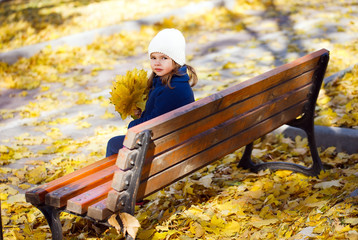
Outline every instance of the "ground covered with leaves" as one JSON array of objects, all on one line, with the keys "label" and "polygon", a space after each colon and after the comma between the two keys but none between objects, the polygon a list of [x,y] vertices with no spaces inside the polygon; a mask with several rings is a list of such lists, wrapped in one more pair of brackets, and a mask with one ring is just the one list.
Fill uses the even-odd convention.
[{"label": "ground covered with leaves", "polygon": [[[323,47],[330,50],[330,61],[327,72],[327,77],[350,67],[348,71],[323,86],[317,104],[315,124],[356,129],[358,118],[358,67],[353,65],[358,63],[358,8],[352,1],[328,1],[323,4],[319,1],[250,1],[238,0],[231,6],[221,6],[200,13],[166,18],[153,25],[144,26],[137,32],[123,32],[109,36],[100,36],[92,43],[84,47],[63,46],[56,48],[49,46],[30,58],[23,58],[11,65],[0,61],[0,135],[0,197],[5,239],[48,239],[51,233],[41,213],[24,200],[24,191],[32,187],[55,179],[100,159],[104,156],[106,143],[111,136],[125,133],[128,120],[122,121],[109,100],[112,80],[135,67],[149,69],[145,51],[150,40],[158,30],[167,27],[175,27],[183,31],[188,41],[188,58],[199,74],[199,83],[195,89],[196,98],[201,98]],[[149,202],[137,209],[136,215],[142,226],[137,236],[141,239],[358,239],[358,210],[356,192],[358,188],[358,155],[338,152],[332,147],[319,152],[327,170],[316,179],[287,171],[250,173],[236,167],[242,153],[241,149],[210,165],[148,198]],[[168,5],[166,1],[150,1],[152,8],[136,7],[142,1],[130,1],[114,15],[115,6],[125,1],[97,1],[93,3],[82,1],[6,1],[0,3],[1,41],[1,52],[95,28],[102,27],[155,14],[154,7],[160,12],[186,5],[188,1],[179,1],[176,6]],[[256,161],[281,160],[309,164],[310,160],[306,139],[297,138],[293,140],[280,136],[269,135],[256,142],[253,154]],[[115,229],[102,229],[72,215],[62,214],[65,239],[121,239]],[[132,16],[126,15],[131,10]]]},{"label": "ground covered with leaves", "polygon": [[[272,172],[266,171],[255,174],[238,169],[236,165],[242,155],[242,151],[238,151],[207,167],[150,198],[152,201],[139,211],[137,217],[149,228],[140,232],[139,236],[143,239],[154,233],[153,239],[219,239],[242,239],[301,239],[307,237],[321,239],[341,239],[353,237],[357,238],[357,199],[348,195],[357,188],[357,154],[349,155],[341,153],[337,154],[332,147],[320,153],[321,159],[332,168],[316,178],[307,177],[300,174],[293,174],[289,171],[280,171]],[[258,141],[253,156],[258,160],[283,160],[297,163],[308,162],[307,141],[298,137],[294,141],[280,136],[268,135],[262,141]],[[354,166],[349,168],[340,168],[344,165]],[[153,219],[156,226],[153,230]]]}]

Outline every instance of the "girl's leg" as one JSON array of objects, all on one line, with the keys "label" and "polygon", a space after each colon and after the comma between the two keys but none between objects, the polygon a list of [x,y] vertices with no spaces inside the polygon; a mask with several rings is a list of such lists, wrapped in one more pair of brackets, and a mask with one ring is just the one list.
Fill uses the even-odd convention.
[{"label": "girl's leg", "polygon": [[121,136],[117,136],[110,139],[107,144],[106,157],[108,157],[114,154],[117,154],[120,148],[121,149],[123,147],[123,143],[125,136],[123,135],[119,135]]}]

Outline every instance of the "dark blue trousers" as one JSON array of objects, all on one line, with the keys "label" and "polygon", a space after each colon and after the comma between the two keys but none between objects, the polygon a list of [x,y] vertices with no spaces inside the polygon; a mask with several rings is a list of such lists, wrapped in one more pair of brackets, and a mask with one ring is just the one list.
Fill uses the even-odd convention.
[{"label": "dark blue trousers", "polygon": [[106,157],[108,157],[114,154],[117,154],[120,148],[121,149],[123,147],[123,143],[125,136],[123,135],[119,135],[121,136],[117,136],[110,139],[107,144],[106,155]]}]

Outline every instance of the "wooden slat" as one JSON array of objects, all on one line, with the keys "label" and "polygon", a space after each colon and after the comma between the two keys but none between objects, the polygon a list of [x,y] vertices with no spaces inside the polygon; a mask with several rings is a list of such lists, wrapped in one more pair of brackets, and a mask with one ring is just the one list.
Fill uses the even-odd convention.
[{"label": "wooden slat", "polygon": [[256,139],[270,132],[280,126],[282,121],[287,122],[294,116],[296,116],[301,113],[303,107],[306,102],[306,100],[298,106],[288,109],[282,114],[277,115],[258,124],[249,129],[239,133],[232,137],[196,155],[189,158],[158,174],[151,177],[145,181],[140,183],[139,190],[138,189],[137,199],[141,199],[182,178],[201,168],[249,143],[254,139]]},{"label": "wooden slat", "polygon": [[[270,89],[236,103],[234,103],[229,107],[221,111],[199,120],[194,123],[180,129],[153,141],[150,146],[149,149],[150,154],[156,155],[171,148],[176,145],[189,139],[198,134],[216,126],[228,120],[260,106],[261,105],[269,101],[273,101],[274,99],[294,90],[306,85],[306,84],[310,83],[313,75],[313,71],[309,71],[301,76],[279,85],[275,86],[275,88]],[[290,103],[294,104],[297,99],[291,97]]]},{"label": "wooden slat", "polygon": [[135,150],[129,150],[128,148],[124,147],[120,149],[119,148],[116,164],[120,169],[125,170],[131,167],[131,161],[134,161],[135,157],[135,156],[138,152]]},{"label": "wooden slat", "polygon": [[87,176],[109,166],[114,165],[117,157],[117,154],[103,159],[87,166],[83,168],[52,181],[48,183],[42,185],[34,189],[27,191],[25,195],[26,197],[26,201],[31,203],[35,205],[39,205],[45,203],[45,195],[50,192],[60,188],[72,182]]},{"label": "wooden slat", "polygon": [[88,209],[87,216],[95,219],[98,220],[102,221],[106,219],[113,214],[106,206],[106,203],[107,199],[104,199],[88,207]]},{"label": "wooden slat", "polygon": [[121,194],[122,193],[115,190],[111,190],[108,194],[106,205],[106,207],[110,210],[114,212],[119,210],[120,200]]},{"label": "wooden slat", "polygon": [[[283,111],[287,108],[301,102],[305,100],[311,86],[309,85],[290,95],[284,95],[274,101],[269,102],[261,107],[230,119],[220,126],[213,128],[182,144],[177,147],[157,156],[151,161],[147,160],[143,167],[141,181],[159,172],[204,150],[238,133],[257,124],[263,120],[271,117]],[[301,108],[297,115],[290,116],[289,121],[294,119],[303,112]],[[276,123],[281,125],[287,123],[286,118],[281,120]]]},{"label": "wooden slat", "polygon": [[73,198],[72,198],[67,201],[67,210],[78,214],[82,214],[86,213],[89,206],[106,198],[108,194],[109,191],[112,190],[111,183],[112,185],[112,180],[109,181],[97,187],[83,193]]},{"label": "wooden slat", "polygon": [[94,173],[76,181],[69,183],[63,187],[56,190],[47,194],[45,198],[45,204],[52,206],[59,208],[63,207],[67,204],[67,200],[80,194],[81,194],[106,182],[112,180],[114,172],[119,169],[116,165],[112,165],[108,167],[100,170]]},{"label": "wooden slat", "polygon": [[133,175],[133,172],[131,171],[116,171],[113,178],[113,182],[117,184],[112,185],[115,190],[120,191],[126,190],[129,186]]},{"label": "wooden slat", "polygon": [[[133,140],[137,134],[146,129],[151,129],[153,133],[153,139],[155,139],[166,134],[168,131],[172,131],[174,126],[178,129],[187,124],[187,122],[182,123],[184,119],[190,119],[194,122],[217,111],[230,105],[233,101],[236,102],[238,97],[243,99],[276,85],[280,82],[285,81],[302,74],[315,68],[322,54],[328,53],[328,50],[323,49],[298,59],[290,63],[286,64],[246,81],[215,94],[165,114],[129,129],[125,138],[124,145],[129,148],[133,148]],[[200,109],[200,111],[195,111],[194,115],[192,111],[196,109]]]}]

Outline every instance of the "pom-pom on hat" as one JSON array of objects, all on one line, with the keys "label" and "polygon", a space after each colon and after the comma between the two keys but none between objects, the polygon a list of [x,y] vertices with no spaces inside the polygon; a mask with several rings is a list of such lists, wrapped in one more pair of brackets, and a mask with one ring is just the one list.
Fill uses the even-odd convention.
[{"label": "pom-pom on hat", "polygon": [[162,53],[166,55],[172,59],[181,66],[185,64],[185,45],[186,45],[184,36],[183,35],[179,30],[171,28],[172,29],[165,29],[159,32],[151,41],[148,48],[149,59],[151,54],[151,53],[156,52]]}]

